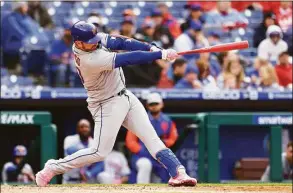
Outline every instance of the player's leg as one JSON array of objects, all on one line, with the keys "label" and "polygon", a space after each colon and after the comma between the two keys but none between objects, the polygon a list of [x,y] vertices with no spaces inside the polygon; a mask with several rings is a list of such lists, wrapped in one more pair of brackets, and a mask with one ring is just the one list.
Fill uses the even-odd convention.
[{"label": "player's leg", "polygon": [[[62,159],[56,160],[50,160],[46,163],[45,167],[39,174],[39,179],[37,173],[37,184],[41,186],[47,184],[51,180],[52,176],[64,173],[74,168],[79,168],[92,163],[104,160],[104,159],[111,151],[114,145],[116,137],[124,119],[127,114],[129,110],[129,103],[127,97],[122,96],[120,97],[115,97],[104,103],[99,104],[94,108],[89,108],[93,116],[95,122],[94,137],[94,141],[95,143],[93,147],[81,150]],[[43,173],[49,173],[48,178],[44,177]],[[42,177],[47,179],[41,179]],[[40,181],[38,184],[38,180]]]},{"label": "player's leg", "polygon": [[170,185],[178,186],[182,185],[186,186],[193,185],[193,186],[197,183],[196,179],[191,178],[186,174],[184,166],[180,162],[172,151],[165,146],[158,136],[155,130],[151,124],[149,120],[148,116],[143,106],[139,100],[130,91],[126,91],[130,99],[130,110],[127,115],[123,124],[124,126],[140,138],[140,139],[145,145],[150,153],[153,157],[155,159],[160,162],[170,175],[172,177],[169,182]]},{"label": "player's leg", "polygon": [[143,157],[139,158],[138,158],[135,164],[135,165],[137,172],[137,183],[140,184],[147,184],[151,182],[150,180],[151,178],[152,169],[152,165],[151,161],[147,158]]}]

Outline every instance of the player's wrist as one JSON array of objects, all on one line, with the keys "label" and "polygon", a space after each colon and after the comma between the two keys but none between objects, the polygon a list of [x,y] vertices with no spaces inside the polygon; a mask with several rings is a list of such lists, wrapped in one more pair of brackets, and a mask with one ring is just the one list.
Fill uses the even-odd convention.
[{"label": "player's wrist", "polygon": [[150,46],[150,51],[153,51],[151,52],[155,51],[159,51],[164,50],[158,46],[154,43],[151,43]]}]

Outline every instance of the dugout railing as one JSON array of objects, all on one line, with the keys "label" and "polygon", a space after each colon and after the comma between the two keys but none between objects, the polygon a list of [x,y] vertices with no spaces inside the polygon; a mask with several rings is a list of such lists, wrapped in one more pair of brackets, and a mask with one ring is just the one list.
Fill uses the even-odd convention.
[{"label": "dugout railing", "polygon": [[219,156],[219,129],[221,125],[241,125],[264,126],[270,127],[270,162],[271,168],[270,177],[272,182],[279,182],[283,181],[281,156],[282,146],[282,139],[281,135],[282,129],[282,125],[292,125],[292,113],[284,112],[270,112],[266,113],[260,112],[248,112],[242,113],[228,112],[218,113],[213,112],[209,113],[185,114],[169,114],[170,117],[175,118],[189,118],[198,124],[198,155],[199,153],[198,162],[198,177],[201,182],[216,183],[220,182]]}]

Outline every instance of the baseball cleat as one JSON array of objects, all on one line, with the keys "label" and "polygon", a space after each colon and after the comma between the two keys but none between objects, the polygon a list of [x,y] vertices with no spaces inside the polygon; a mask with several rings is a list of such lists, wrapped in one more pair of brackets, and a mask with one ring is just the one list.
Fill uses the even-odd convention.
[{"label": "baseball cleat", "polygon": [[47,164],[46,164],[44,168],[42,169],[44,170],[42,170],[36,174],[36,182],[37,186],[42,187],[44,187],[48,185],[48,184],[55,175],[53,171],[51,170]]},{"label": "baseball cleat", "polygon": [[171,177],[168,183],[169,185],[174,187],[187,186],[196,186],[197,182],[198,181],[194,178],[192,178],[185,173],[185,171],[178,171],[178,175],[177,176],[173,178],[174,177]]}]

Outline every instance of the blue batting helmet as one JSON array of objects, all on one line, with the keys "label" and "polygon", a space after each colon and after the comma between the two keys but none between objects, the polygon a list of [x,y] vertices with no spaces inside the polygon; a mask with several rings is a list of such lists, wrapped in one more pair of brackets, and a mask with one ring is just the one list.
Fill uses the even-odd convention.
[{"label": "blue batting helmet", "polygon": [[102,38],[97,35],[97,29],[92,23],[88,23],[84,21],[78,21],[78,22],[74,24],[71,28],[71,34],[75,42],[76,41],[81,41],[85,43],[92,44],[96,44],[100,42]]},{"label": "blue batting helmet", "polygon": [[27,154],[27,150],[25,146],[21,145],[17,145],[17,147],[16,145],[13,151],[13,156],[26,156]]}]

